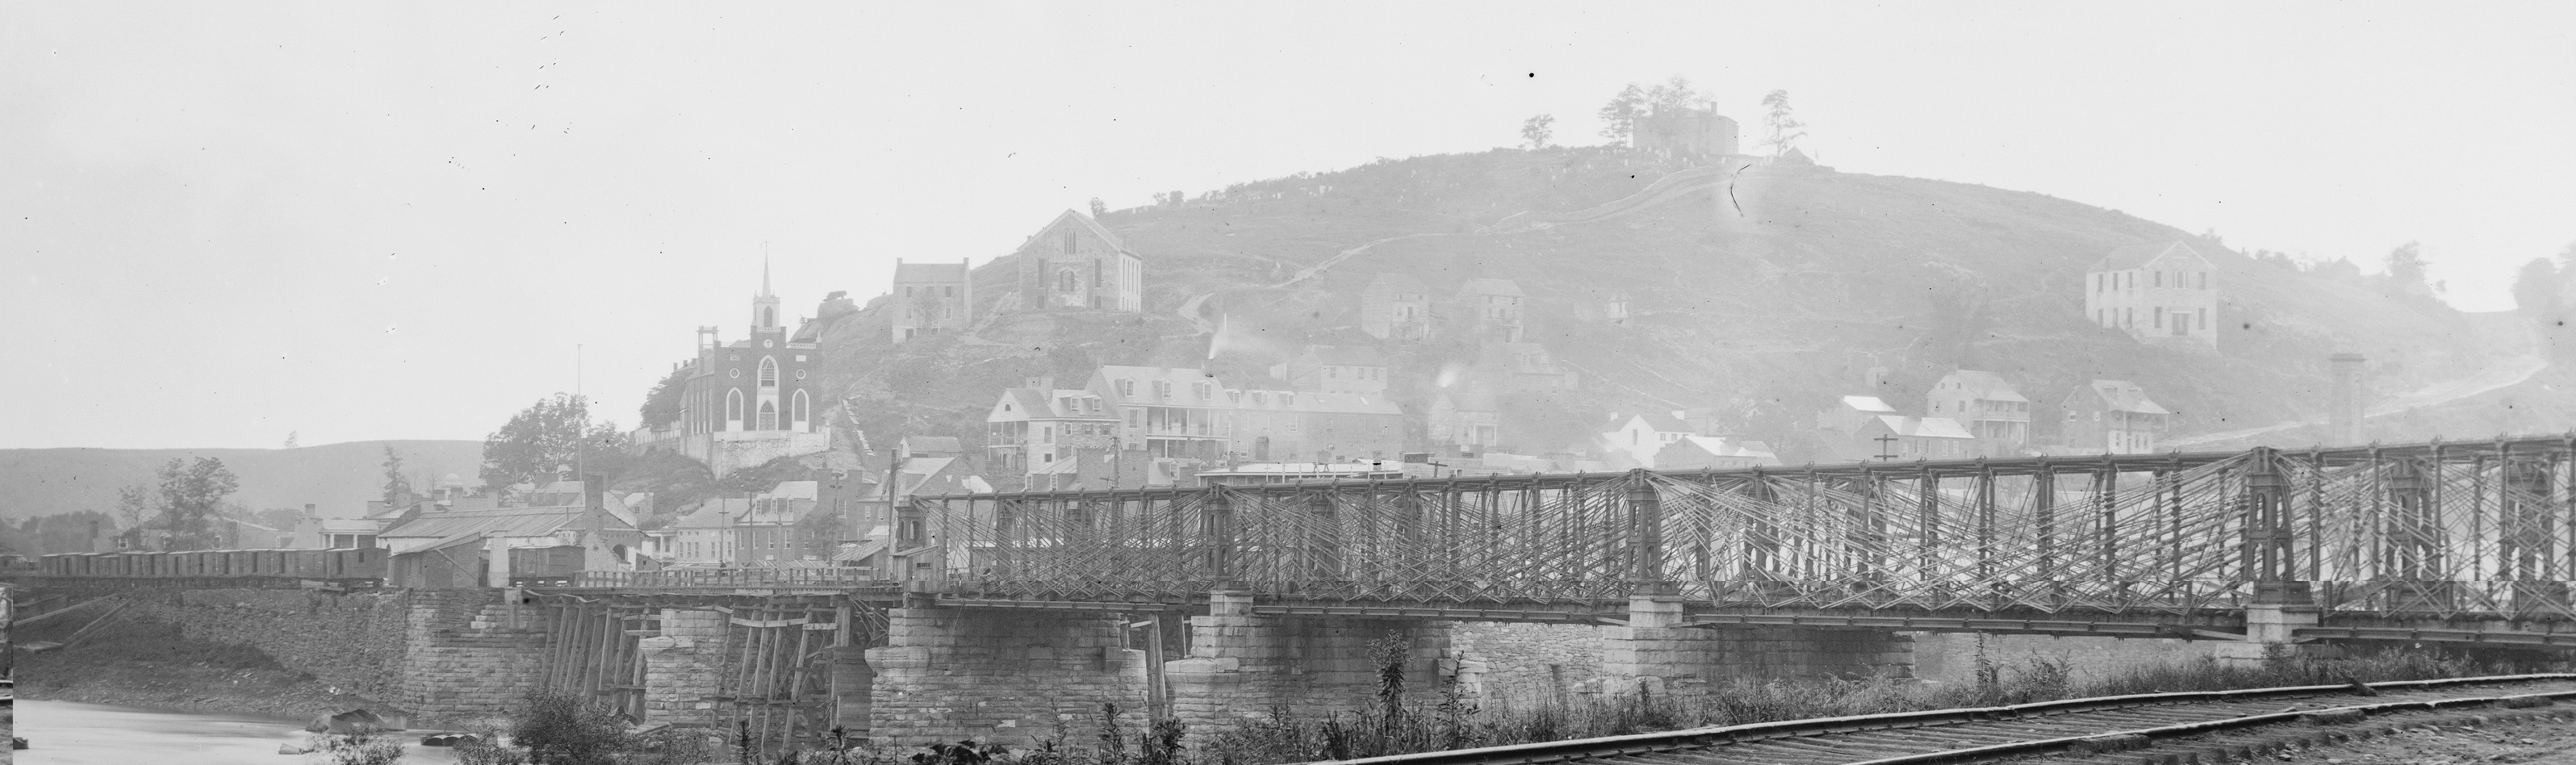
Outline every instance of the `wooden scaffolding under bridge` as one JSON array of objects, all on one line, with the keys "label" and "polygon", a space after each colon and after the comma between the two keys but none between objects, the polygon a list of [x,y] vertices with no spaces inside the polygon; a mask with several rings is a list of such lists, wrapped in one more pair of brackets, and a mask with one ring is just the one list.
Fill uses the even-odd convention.
[{"label": "wooden scaffolding under bridge", "polygon": [[[836,710],[833,686],[834,655],[838,649],[880,643],[884,632],[881,615],[872,610],[804,604],[760,604],[731,608],[717,700],[725,713],[723,725],[730,737],[744,738],[762,761],[789,748],[815,748],[835,724]],[[848,732],[862,738],[865,730]]]},{"label": "wooden scaffolding under bridge", "polygon": [[557,603],[547,649],[547,673],[542,686],[549,691],[590,699],[634,720],[644,719],[644,658],[638,647],[639,639],[660,634],[659,609],[603,602]]}]

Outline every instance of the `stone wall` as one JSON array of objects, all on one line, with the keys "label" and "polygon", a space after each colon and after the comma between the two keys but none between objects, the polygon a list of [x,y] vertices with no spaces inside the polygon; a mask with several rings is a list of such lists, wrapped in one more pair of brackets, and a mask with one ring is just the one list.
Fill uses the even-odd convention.
[{"label": "stone wall", "polygon": [[870,732],[873,740],[905,746],[963,739],[1025,746],[1063,726],[1069,740],[1086,741],[1095,736],[1102,703],[1117,704],[1125,726],[1139,729],[1145,722],[1147,668],[1141,651],[1126,649],[1123,624],[1117,619],[1091,615],[947,609],[896,609],[889,613],[889,645],[864,652],[873,680]]},{"label": "stone wall", "polygon": [[119,595],[129,613],[177,624],[184,639],[249,647],[344,690],[393,705],[414,715],[415,722],[449,722],[490,714],[525,693],[538,680],[546,630],[538,612],[501,604],[497,590],[379,590],[339,593],[314,590],[216,589],[212,590],[130,591]]},{"label": "stone wall", "polygon": [[1448,632],[1451,645],[1471,670],[1482,669],[1478,692],[1485,702],[1519,706],[1568,700],[1567,693],[1588,686],[1599,676],[1603,652],[1601,628],[1588,625],[1480,622],[1456,622]]},{"label": "stone wall", "polygon": [[1940,683],[1973,683],[1980,651],[2008,677],[2037,658],[2064,660],[2074,669],[2073,682],[2087,683],[2134,669],[2160,665],[2182,665],[2213,656],[2223,641],[2191,641],[2167,639],[2128,639],[2104,637],[2025,635],[1986,635],[1951,633],[1914,633],[1916,676],[1926,681]]},{"label": "stone wall", "polygon": [[659,634],[638,642],[645,664],[645,722],[715,726],[722,712],[712,698],[718,695],[723,668],[722,661],[729,638],[728,617],[724,613],[708,610],[664,609],[661,616]]},{"label": "stone wall", "polygon": [[1737,679],[1865,677],[1880,674],[1909,676],[1912,651],[1909,639],[1896,633],[1874,630],[1764,627],[1742,628],[1625,626],[1604,628],[1603,691],[1614,693],[1634,692],[1640,684],[1655,692],[1685,694],[1709,691]]}]

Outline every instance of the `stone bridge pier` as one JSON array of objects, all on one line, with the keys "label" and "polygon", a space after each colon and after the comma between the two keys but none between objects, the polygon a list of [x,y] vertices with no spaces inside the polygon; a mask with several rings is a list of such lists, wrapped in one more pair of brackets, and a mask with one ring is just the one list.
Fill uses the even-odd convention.
[{"label": "stone bridge pier", "polygon": [[1098,730],[1104,702],[1118,706],[1121,726],[1140,731],[1147,720],[1147,668],[1144,651],[1126,649],[1124,622],[1112,614],[942,608],[902,608],[889,611],[888,646],[865,650],[865,663],[873,676],[869,727],[874,740],[907,746],[967,740],[1023,746],[1062,730],[1070,741],[1088,741]]},{"label": "stone bridge pier", "polygon": [[1879,674],[1910,677],[1914,654],[1911,638],[1889,630],[1791,627],[1692,627],[1685,622],[1682,598],[1639,596],[1631,599],[1628,625],[1601,628],[1603,692],[1614,694],[1639,692],[1688,695],[1715,690],[1737,679],[1864,677]]},{"label": "stone bridge pier", "polygon": [[1405,643],[1405,701],[1410,704],[1436,701],[1460,664],[1448,655],[1450,624],[1432,621],[1260,615],[1252,612],[1249,594],[1222,591],[1212,594],[1210,616],[1193,617],[1189,655],[1165,665],[1173,717],[1196,730],[1210,730],[1241,719],[1264,717],[1281,708],[1312,716],[1359,709],[1376,702],[1380,687],[1378,647],[1391,636]]}]

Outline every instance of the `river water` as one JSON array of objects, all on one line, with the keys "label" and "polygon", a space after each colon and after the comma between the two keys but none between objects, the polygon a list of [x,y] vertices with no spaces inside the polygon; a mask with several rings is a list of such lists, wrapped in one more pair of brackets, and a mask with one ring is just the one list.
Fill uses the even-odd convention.
[{"label": "river water", "polygon": [[[302,765],[319,759],[310,755],[279,755],[280,744],[303,744],[308,736],[297,722],[246,716],[168,712],[102,705],[21,699],[15,702],[15,735],[29,740],[31,748],[15,752],[15,762],[24,765],[120,765],[150,763],[185,763],[211,765]],[[417,743],[423,730],[393,733],[407,743],[402,763],[453,763],[452,751],[441,747],[422,747]]]}]

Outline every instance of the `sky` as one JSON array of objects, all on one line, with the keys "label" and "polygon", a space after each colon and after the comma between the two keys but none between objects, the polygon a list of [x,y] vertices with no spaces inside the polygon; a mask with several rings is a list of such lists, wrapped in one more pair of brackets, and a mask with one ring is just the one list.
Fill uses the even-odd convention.
[{"label": "sky", "polygon": [[688,354],[700,324],[742,338],[766,253],[784,304],[807,315],[828,291],[881,295],[897,259],[983,262],[1006,253],[1055,214],[1098,196],[1114,208],[1147,204],[1152,194],[1515,144],[1524,118],[1554,114],[1558,144],[1600,144],[1594,111],[1624,84],[1683,76],[1757,134],[1764,93],[1787,90],[1818,160],[1848,172],[1933,178],[2045,193],[2223,237],[2228,244],[2376,265],[2396,245],[2420,241],[2451,303],[2465,310],[2507,310],[2512,269],[2576,243],[2576,3],[1381,3],[659,4],[42,3],[0,0],[0,324],[19,340],[0,368],[0,447],[267,447],[374,439],[480,439],[537,398],[580,389],[606,417],[631,427],[645,389]]}]

